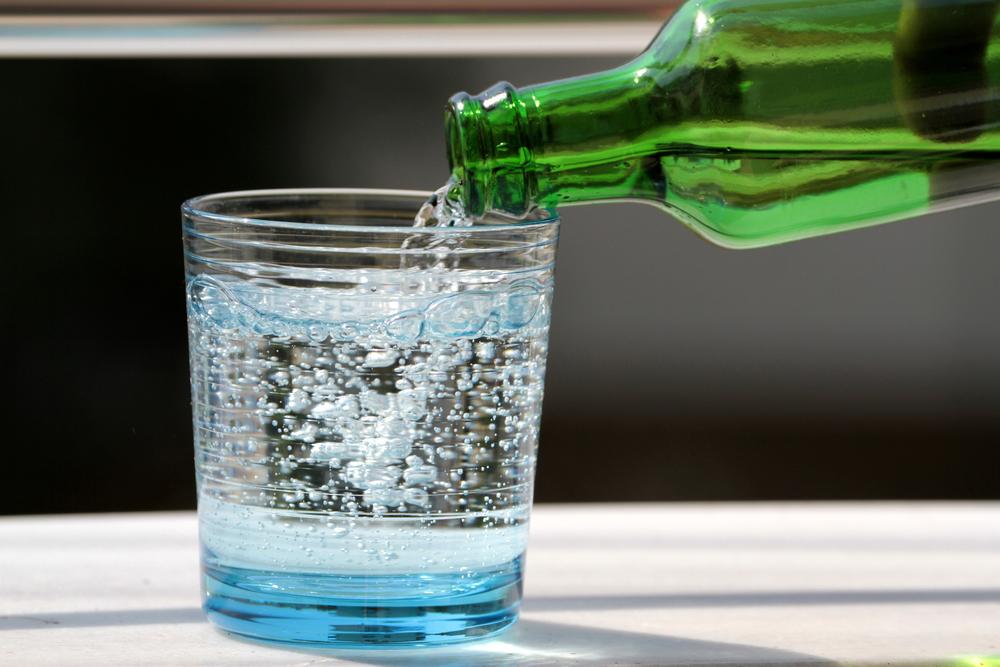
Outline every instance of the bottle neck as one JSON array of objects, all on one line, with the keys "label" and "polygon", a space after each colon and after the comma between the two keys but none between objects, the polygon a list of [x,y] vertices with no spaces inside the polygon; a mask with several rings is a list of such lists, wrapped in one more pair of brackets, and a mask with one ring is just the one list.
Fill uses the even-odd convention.
[{"label": "bottle neck", "polygon": [[628,142],[649,126],[648,106],[642,99],[649,92],[639,65],[631,64],[596,74],[517,89],[503,81],[476,96],[458,92],[449,101],[446,120],[449,161],[453,177],[462,184],[465,210],[474,217],[492,209],[521,217],[536,207],[553,207],[561,204],[642,196],[642,189],[663,190],[651,181],[659,179],[644,167],[642,158],[629,157]]}]

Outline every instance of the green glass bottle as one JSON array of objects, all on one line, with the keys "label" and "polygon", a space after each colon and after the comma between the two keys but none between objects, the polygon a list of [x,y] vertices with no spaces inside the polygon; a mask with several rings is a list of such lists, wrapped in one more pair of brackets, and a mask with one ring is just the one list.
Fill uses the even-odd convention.
[{"label": "green glass bottle", "polygon": [[641,56],[626,65],[597,74],[520,88],[502,82],[475,97],[461,92],[450,99],[446,118],[449,161],[465,213],[474,216],[491,209],[521,216],[532,209],[598,201],[637,200],[656,204],[708,239],[726,247],[760,246],[916,216],[930,211],[1000,198],[1000,0],[691,0],[679,10]]}]

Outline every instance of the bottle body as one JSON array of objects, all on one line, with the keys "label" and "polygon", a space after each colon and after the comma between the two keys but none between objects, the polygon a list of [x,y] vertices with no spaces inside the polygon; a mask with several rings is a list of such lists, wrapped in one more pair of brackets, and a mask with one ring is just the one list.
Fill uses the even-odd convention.
[{"label": "bottle body", "polygon": [[473,214],[492,209],[521,215],[531,208],[627,199],[655,203],[710,240],[728,247],[754,247],[900,219],[947,207],[1000,198],[1000,25],[996,0],[812,0],[707,0],[684,5],[641,56],[624,66],[593,75],[518,89],[502,83],[475,98],[461,93],[452,98],[448,116],[449,153],[454,177],[461,181],[467,210]]}]

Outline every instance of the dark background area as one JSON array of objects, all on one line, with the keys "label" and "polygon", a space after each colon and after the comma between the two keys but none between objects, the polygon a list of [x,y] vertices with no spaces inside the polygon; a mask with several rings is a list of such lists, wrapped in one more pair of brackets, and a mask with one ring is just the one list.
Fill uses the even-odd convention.
[{"label": "dark background area", "polygon": [[[538,501],[926,498],[1000,498],[1000,206],[991,205],[763,250],[732,252],[710,246],[652,207],[616,204],[564,210],[537,488]],[[3,183],[7,258],[5,349],[13,360],[12,399],[0,513],[20,513],[191,508],[195,503],[178,205],[188,196],[221,190],[305,186],[435,188],[447,177],[441,108],[455,90],[478,91],[502,78],[519,85],[602,69],[615,63],[609,59],[496,59],[3,61],[0,124],[4,129]]]}]

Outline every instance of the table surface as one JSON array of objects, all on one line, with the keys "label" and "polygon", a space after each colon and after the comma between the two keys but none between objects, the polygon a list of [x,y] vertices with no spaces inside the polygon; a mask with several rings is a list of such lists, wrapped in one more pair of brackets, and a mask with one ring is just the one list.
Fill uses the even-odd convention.
[{"label": "table surface", "polygon": [[291,651],[229,638],[206,624],[199,609],[196,518],[193,513],[154,513],[0,518],[0,665],[425,665],[429,667],[566,664],[687,666],[692,665],[1000,665],[1000,503],[770,503],[766,504],[646,504],[538,506],[533,517],[522,620],[498,640],[463,647],[412,651]]}]

